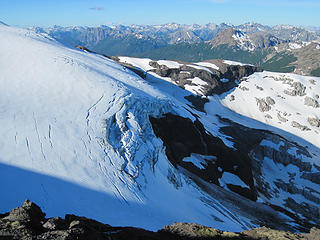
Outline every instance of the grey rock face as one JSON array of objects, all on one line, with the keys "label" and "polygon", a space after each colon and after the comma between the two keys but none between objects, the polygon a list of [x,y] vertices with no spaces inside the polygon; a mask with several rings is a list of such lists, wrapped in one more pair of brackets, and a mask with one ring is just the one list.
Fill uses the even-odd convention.
[{"label": "grey rock face", "polygon": [[320,119],[316,118],[310,118],[309,116],[308,121],[311,126],[317,127],[320,127]]},{"label": "grey rock face", "polygon": [[[169,68],[165,65],[161,65],[156,61],[150,61],[149,65],[155,68],[149,71],[154,72],[162,77],[169,77],[175,83],[179,86],[185,88],[185,85],[190,84],[190,79],[197,77],[208,84],[203,86],[203,93],[199,95],[207,96],[211,95],[215,93],[220,94],[229,90],[237,86],[235,80],[240,80],[250,75],[257,71],[262,71],[259,67],[249,65],[241,66],[235,65],[231,65],[220,63],[219,70],[209,68],[211,72],[193,67],[188,64],[183,64],[178,68]],[[220,81],[220,79],[228,79],[231,81]]]},{"label": "grey rock face", "polygon": [[259,86],[258,86],[256,86],[257,89],[261,91],[265,90],[261,87]]},{"label": "grey rock face", "polygon": [[298,82],[293,82],[295,83],[290,84],[292,88],[292,89],[285,90],[284,93],[291,96],[303,96],[307,94],[305,92],[306,88],[302,83]]},{"label": "grey rock face", "polygon": [[271,110],[271,106],[267,103],[265,99],[262,99],[256,98],[256,101],[260,111],[262,112],[266,112],[270,110]]},{"label": "grey rock face", "polygon": [[244,86],[243,87],[239,87],[239,89],[241,89],[243,91],[249,91],[249,88],[248,88]]},{"label": "grey rock face", "polygon": [[320,108],[318,107],[320,106],[318,101],[308,96],[306,96],[304,101],[304,105],[309,106],[316,108]]},{"label": "grey rock face", "polygon": [[[18,221],[11,222],[11,220],[2,218],[0,213],[0,239],[7,240],[128,240],[126,239],[135,240],[186,240],[236,240],[259,240],[263,239],[282,240],[319,240],[320,229],[312,228],[309,233],[302,234],[287,232],[279,230],[275,230],[265,227],[253,229],[238,233],[223,231],[209,227],[194,223],[176,223],[166,226],[156,232],[148,231],[140,228],[128,227],[113,227],[84,217],[80,217],[73,215],[66,215],[66,219],[59,219],[63,227],[59,229],[44,228],[39,232],[31,226],[20,225]],[[58,218],[49,218],[44,221],[51,222],[58,220]],[[30,219],[33,221],[36,219]]]},{"label": "grey rock face", "polygon": [[[255,182],[258,192],[268,199],[272,202],[272,199],[284,192],[288,193],[289,196],[286,200],[285,208],[292,212],[298,213],[305,217],[305,219],[316,219],[319,225],[320,207],[319,209],[320,199],[317,193],[316,185],[311,185],[307,187],[298,185],[297,182],[302,181],[298,178],[302,177],[316,184],[320,181],[319,174],[314,172],[311,164],[304,161],[305,158],[311,158],[311,156],[307,149],[276,135],[270,135],[263,139],[265,139],[272,144],[268,144],[256,146],[250,153],[250,156],[252,160]],[[273,165],[269,162],[271,161],[284,166],[293,165],[299,169],[299,172],[291,173],[289,169],[287,173],[282,169],[282,174],[288,174],[289,178],[289,181],[285,181],[277,176],[269,179],[265,178],[265,166]],[[301,196],[307,200],[297,202],[290,198],[292,194]],[[290,152],[290,149],[295,149],[295,152]],[[279,147],[273,147],[273,144]]]},{"label": "grey rock face", "polygon": [[302,178],[310,180],[312,182],[317,183],[315,184],[320,184],[320,172],[316,172],[312,173],[304,173],[302,176]]},{"label": "grey rock face", "polygon": [[[213,184],[220,185],[219,180],[224,172],[228,172],[239,177],[250,188],[242,188],[233,184],[227,185],[230,190],[249,199],[254,200],[255,194],[262,197],[266,203],[272,204],[274,199],[283,196],[294,194],[300,195],[299,202],[311,201],[311,203],[304,206],[304,211],[296,210],[290,205],[286,205],[280,204],[278,207],[294,213],[298,213],[309,220],[320,224],[317,213],[319,210],[320,199],[316,193],[317,189],[312,186],[305,188],[300,179],[300,175],[305,173],[305,179],[312,181],[318,181],[318,176],[313,174],[314,168],[310,162],[305,159],[313,158],[308,149],[271,132],[253,129],[235,123],[228,119],[223,118],[219,118],[225,126],[220,128],[220,133],[229,137],[233,144],[234,149],[230,149],[218,138],[206,133],[200,121],[193,122],[189,119],[186,119],[169,114],[158,119],[150,118],[151,123],[156,135],[165,143],[167,156],[172,165],[180,169],[185,169],[196,176],[209,184]],[[214,161],[207,160],[204,169],[200,169],[191,163],[182,161],[184,157],[190,156],[193,153],[208,156],[216,156]],[[289,182],[282,181],[281,176],[273,176],[271,171],[277,171],[277,165],[289,170],[280,174],[288,174]],[[305,223],[300,222],[299,218],[294,217],[294,221],[300,226],[304,226]],[[295,173],[289,172],[296,168],[299,169]],[[307,213],[312,210],[314,213]],[[305,201],[300,200],[302,197]],[[265,141],[263,145],[261,141]]]},{"label": "grey rock face", "polygon": [[316,81],[314,79],[310,79],[309,82],[314,85],[316,84]]},{"label": "grey rock face", "polygon": [[50,230],[58,230],[65,229],[66,227],[64,220],[59,217],[55,217],[57,218],[51,218],[46,221],[43,225],[44,228]]},{"label": "grey rock face", "polygon": [[287,119],[286,118],[281,116],[279,112],[277,115],[278,119],[282,122],[286,122],[289,120]]},{"label": "grey rock face", "polygon": [[269,105],[274,105],[275,104],[275,100],[273,98],[269,97],[266,98],[266,103]]},{"label": "grey rock face", "polygon": [[34,228],[41,228],[42,226],[41,222],[44,220],[45,215],[41,210],[39,206],[28,200],[27,199],[22,207],[20,207],[16,208],[11,211],[8,216],[7,215],[4,219],[11,221],[16,221],[21,223],[22,224],[31,226]]},{"label": "grey rock face", "polygon": [[299,123],[295,121],[292,121],[291,124],[292,126],[299,129],[303,131],[307,131],[311,130],[311,129],[304,125],[302,125]]}]

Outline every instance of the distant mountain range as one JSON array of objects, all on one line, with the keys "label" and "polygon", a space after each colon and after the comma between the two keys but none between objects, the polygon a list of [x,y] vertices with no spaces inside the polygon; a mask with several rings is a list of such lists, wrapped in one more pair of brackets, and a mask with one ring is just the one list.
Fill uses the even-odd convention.
[{"label": "distant mountain range", "polygon": [[145,57],[155,59],[166,59],[186,61],[201,61],[211,59],[227,59],[261,66],[264,70],[283,72],[293,72],[304,75],[320,76],[320,28],[306,28],[286,25],[268,26],[255,23],[247,23],[237,26],[223,23],[218,25],[213,23],[202,25],[195,24],[189,25],[171,23],[162,25],[134,25],[126,26],[122,25],[110,26],[103,25],[99,27],[64,27],[56,26],[49,28],[34,27],[37,32],[46,33],[65,45],[72,47],[76,45],[81,45],[100,53],[115,56],[124,56]]}]

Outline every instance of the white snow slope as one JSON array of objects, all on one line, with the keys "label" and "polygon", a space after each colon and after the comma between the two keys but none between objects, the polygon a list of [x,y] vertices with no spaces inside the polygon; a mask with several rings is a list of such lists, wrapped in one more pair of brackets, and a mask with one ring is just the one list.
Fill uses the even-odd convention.
[{"label": "white snow slope", "polygon": [[[238,87],[230,92],[225,94],[220,97],[222,104],[232,110],[240,114],[283,130],[308,141],[320,149],[320,130],[318,125],[309,123],[310,119],[320,119],[320,107],[319,103],[320,87],[320,78],[302,76],[294,74],[283,74],[266,72],[256,73],[250,76],[246,80],[241,82]],[[291,93],[294,89],[294,84],[300,84],[304,92],[296,95]],[[259,107],[259,99],[268,103],[269,107],[261,111]],[[313,104],[306,104],[306,99],[312,100]],[[231,95],[233,95],[233,100],[230,101]],[[300,129],[298,124],[302,126]]]},{"label": "white snow slope", "polygon": [[[189,112],[180,106],[178,100],[173,101],[150,84],[111,60],[98,55],[70,49],[64,47],[48,37],[34,33],[33,31],[4,26],[0,26],[0,136],[0,187],[1,191],[0,212],[5,212],[20,204],[27,198],[39,204],[49,216],[62,216],[67,213],[82,215],[114,225],[138,226],[154,230],[176,221],[195,222],[223,229],[237,231],[254,226],[247,217],[231,213],[217,200],[211,199],[211,205],[200,200],[211,198],[176,171],[167,159],[161,140],[155,137],[149,119],[149,115],[156,117],[169,111],[186,117],[193,118]],[[166,81],[162,87],[171,95],[175,90]],[[172,179],[179,183],[179,187],[172,183]],[[218,195],[224,192],[219,190]]]},{"label": "white snow slope", "polygon": [[[249,156],[259,163],[260,169],[255,173],[259,175],[255,180],[258,187],[266,188],[258,194],[258,201],[279,206],[293,212],[297,209],[297,216],[301,219],[305,219],[303,211],[309,211],[306,206],[310,205],[315,218],[320,214],[319,200],[320,196],[318,181],[320,162],[320,106],[319,102],[320,88],[320,78],[302,76],[294,74],[273,73],[264,71],[255,73],[246,78],[235,80],[236,86],[226,93],[206,97],[201,90],[206,82],[196,77],[190,80],[192,85],[184,84],[185,94],[190,96],[190,92],[207,98],[208,102],[204,107],[206,112],[196,112],[198,117],[205,127],[207,131],[223,140],[224,144],[236,150],[235,141],[231,136],[226,136],[219,131],[226,125],[217,116],[229,119],[234,122],[253,129],[267,130],[274,134],[274,139],[266,139],[249,146],[253,150],[260,145],[260,154]],[[162,77],[150,71],[149,59],[139,60],[135,58],[120,57],[121,61],[127,62],[148,72],[148,80],[157,79],[162,79],[173,84],[177,84],[172,78]],[[246,187],[245,183],[237,176],[226,170],[219,180],[220,186],[228,190],[227,184],[234,184],[242,187]],[[206,156],[192,154],[182,160],[186,162],[190,162],[200,170],[205,169],[207,165],[204,157],[209,158]],[[182,102],[184,97],[179,95],[175,87],[165,89],[163,84],[157,87]],[[288,205],[291,198],[302,208]],[[225,84],[232,80],[219,79]],[[228,64],[238,65],[238,63],[224,61]],[[302,146],[308,153],[301,151]],[[219,173],[224,169],[218,168]],[[179,90],[181,95],[184,90]],[[300,145],[300,150],[296,147]]]}]

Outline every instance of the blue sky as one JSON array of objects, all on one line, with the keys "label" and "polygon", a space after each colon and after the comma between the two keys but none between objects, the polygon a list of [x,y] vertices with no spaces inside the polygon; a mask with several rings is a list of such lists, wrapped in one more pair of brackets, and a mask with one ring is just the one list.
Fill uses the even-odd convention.
[{"label": "blue sky", "polygon": [[51,26],[55,25],[70,26],[78,25],[93,26],[112,23],[117,24],[158,24],[174,22],[190,24],[195,23],[202,24],[213,22],[218,24],[223,22],[235,24],[239,24],[247,22],[256,22],[269,25],[284,24],[307,26],[320,26],[320,0],[0,0],[0,20],[10,25],[21,26]]}]

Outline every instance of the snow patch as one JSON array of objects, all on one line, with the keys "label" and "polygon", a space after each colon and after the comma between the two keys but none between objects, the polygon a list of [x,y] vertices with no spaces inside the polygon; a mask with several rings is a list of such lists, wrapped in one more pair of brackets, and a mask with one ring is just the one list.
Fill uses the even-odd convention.
[{"label": "snow patch", "polygon": [[184,65],[179,63],[178,62],[166,60],[160,60],[156,62],[160,65],[164,65],[168,67],[169,68],[180,68],[180,66]]},{"label": "snow patch", "polygon": [[211,161],[216,159],[216,157],[212,156],[208,156],[192,153],[190,157],[187,157],[183,158],[183,161],[186,162],[190,162],[198,168],[201,169],[206,169],[204,168],[208,165],[207,164],[206,160],[211,160]]},{"label": "snow patch", "polygon": [[238,176],[229,172],[224,172],[222,176],[219,180],[220,185],[223,187],[228,189],[227,184],[230,184],[237,185],[244,188],[249,188]]},{"label": "snow patch", "polygon": [[219,70],[219,67],[216,65],[212,63],[206,62],[199,62],[195,64],[200,65],[202,66],[211,68],[217,70]]},{"label": "snow patch", "polygon": [[211,72],[208,68],[202,66],[192,65],[190,64],[186,66],[188,66],[196,69],[203,70],[204,70],[212,74],[212,70]]}]

